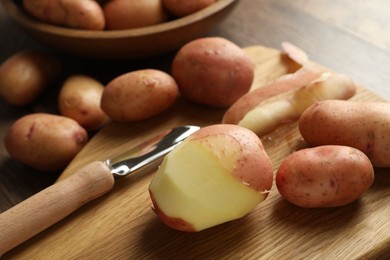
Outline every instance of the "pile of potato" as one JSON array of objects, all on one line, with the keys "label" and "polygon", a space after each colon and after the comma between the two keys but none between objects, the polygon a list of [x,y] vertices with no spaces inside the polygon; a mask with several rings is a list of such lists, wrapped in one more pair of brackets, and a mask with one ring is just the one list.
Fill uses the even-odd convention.
[{"label": "pile of potato", "polygon": [[39,20],[52,24],[72,28],[88,30],[116,30],[137,28],[159,24],[178,17],[182,17],[198,11],[216,2],[216,0],[187,0],[183,1],[173,0],[139,0],[135,1],[123,0],[60,0],[23,0],[23,6],[27,13]]},{"label": "pile of potato", "polygon": [[[172,75],[156,69],[145,69],[127,72],[113,79],[105,85],[86,75],[72,75],[64,80],[58,95],[58,107],[59,115],[52,115],[40,113],[23,117],[12,125],[5,139],[5,145],[11,157],[36,169],[50,171],[61,169],[66,166],[88,141],[88,132],[98,130],[111,120],[123,122],[133,122],[147,119],[160,114],[172,106],[180,94],[191,101],[216,107],[227,107],[248,91],[253,81],[254,70],[252,62],[238,46],[226,39],[215,37],[196,39],[181,48],[172,61]],[[0,67],[0,96],[11,105],[18,106],[24,106],[30,104],[47,88],[61,77],[63,68],[61,61],[47,54],[30,51],[24,51],[9,57]]]},{"label": "pile of potato", "polygon": [[[65,167],[84,146],[88,141],[88,131],[101,127],[108,119],[107,115],[100,109],[100,97],[103,90],[103,85],[88,76],[75,75],[65,80],[58,98],[59,111],[61,115],[57,115],[45,113],[35,113],[22,117],[12,124],[4,140],[5,146],[11,157],[34,168],[44,171],[53,171]],[[38,98],[46,89],[59,80],[63,72],[63,63],[57,58],[44,53],[33,51],[23,51],[13,55],[0,65],[0,96],[8,103],[14,106],[25,106],[30,104]]]}]

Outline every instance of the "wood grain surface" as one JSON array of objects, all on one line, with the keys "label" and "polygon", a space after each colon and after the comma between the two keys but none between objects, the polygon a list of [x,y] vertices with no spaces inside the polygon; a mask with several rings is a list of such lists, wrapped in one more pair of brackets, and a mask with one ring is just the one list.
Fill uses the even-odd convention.
[{"label": "wood grain surface", "polygon": [[[390,89],[388,85],[390,81],[390,2],[386,0],[295,0],[241,0],[238,6],[222,24],[208,34],[225,37],[243,47],[257,45],[279,48],[281,41],[290,41],[303,48],[313,60],[323,65],[348,75],[375,95],[369,94],[364,97],[390,99]],[[296,218],[304,211],[284,207],[281,201],[272,212],[266,212],[262,215],[248,218],[266,218],[270,216],[285,219],[276,236],[270,237],[266,235],[268,229],[263,229],[264,237],[259,238],[260,251],[254,250],[258,245],[245,245],[255,232],[252,226],[244,224],[249,220],[243,220],[238,223],[216,228],[223,236],[222,238],[208,231],[194,236],[188,236],[170,231],[152,237],[154,227],[161,225],[153,218],[149,219],[149,229],[135,232],[143,232],[143,245],[127,243],[129,248],[137,247],[139,252],[152,251],[148,255],[157,258],[173,258],[170,254],[178,250],[180,256],[186,248],[189,257],[201,247],[205,249],[198,254],[200,259],[210,255],[224,258],[223,250],[227,251],[225,256],[232,256],[234,250],[236,258],[262,258],[260,252],[270,251],[269,258],[281,248],[274,245],[283,243],[283,233],[299,228],[310,238],[318,236],[314,241],[319,241],[325,236],[335,236],[322,250],[319,246],[309,249],[303,245],[306,239],[288,240],[294,247],[289,258],[304,258],[316,251],[320,259],[333,249],[341,255],[347,255],[359,248],[358,241],[352,238],[351,228],[369,213],[367,208],[354,205],[340,211],[321,211],[309,219]],[[15,52],[26,49],[43,50],[57,54],[64,60],[67,75],[75,73],[85,73],[93,76],[105,83],[117,75],[135,69],[151,67],[168,71],[173,53],[151,59],[138,61],[108,62],[83,59],[77,57],[63,56],[32,38],[11,21],[0,5],[0,63]],[[0,213],[53,183],[59,176],[61,172],[45,173],[34,170],[10,159],[2,142],[0,148]],[[56,99],[61,82],[48,89],[33,105],[22,107],[13,107],[0,100],[0,138],[3,139],[10,125],[20,116],[34,112],[44,112],[57,113]],[[134,138],[134,142],[138,142],[145,132],[153,133],[164,120],[132,126]],[[370,252],[367,258],[390,258],[389,241],[384,240],[380,246],[367,251],[365,245],[363,251]],[[376,183],[372,192],[381,195],[388,186],[388,177],[383,173]],[[189,118],[207,115],[204,122],[210,122],[220,115],[221,111],[203,111],[198,114],[186,114]],[[104,135],[119,134],[111,139],[114,146],[122,146],[121,138],[128,133],[116,133],[109,129],[104,129]],[[334,226],[327,232],[315,216],[329,215],[328,225]],[[345,234],[343,241],[349,240],[349,247],[336,249],[340,240],[336,236],[339,232]],[[114,218],[109,220],[121,229],[121,224],[130,220],[118,220]],[[252,248],[252,253],[247,255],[242,252],[242,244]],[[127,241],[122,241],[117,247],[114,242],[119,240],[107,241],[114,249],[124,245]],[[390,218],[384,215],[382,219],[374,217],[370,221],[386,222]],[[158,249],[162,240],[171,245],[170,249],[165,248]],[[94,146],[92,142],[91,147],[98,151],[107,148],[104,144]],[[244,225],[244,230],[228,233],[237,225]],[[95,204],[91,203],[89,212],[83,215],[93,216]],[[127,180],[120,184],[125,190],[133,181]],[[378,231],[363,229],[370,236]],[[92,229],[97,231],[104,221]],[[350,217],[350,222],[338,215]],[[390,201],[388,195],[385,199],[388,205]],[[111,253],[112,258],[121,254]],[[78,157],[77,161],[82,164],[83,160]],[[191,248],[182,246],[191,243]],[[129,209],[137,211],[137,206]],[[211,246],[217,238],[215,247]],[[103,248],[96,251],[104,253]],[[349,258],[358,258],[358,254]],[[204,245],[207,240],[210,246]],[[87,250],[84,256],[88,256]]]},{"label": "wood grain surface", "polygon": [[[158,219],[153,211],[148,191],[148,187],[153,174],[128,176],[116,180],[116,184],[110,193],[89,203],[67,218],[5,255],[5,257],[20,259],[61,259],[65,258],[112,259],[174,258],[183,259],[189,256],[194,259],[207,258],[219,259],[224,258],[234,259],[242,258],[288,259],[292,258],[345,259],[377,257],[386,251],[390,242],[390,223],[388,219],[390,212],[389,170],[376,170],[376,179],[372,188],[359,200],[347,206],[327,209],[304,209],[291,205],[282,198],[274,185],[268,198],[246,217],[197,233],[178,232],[167,227]],[[114,123],[109,125],[95,136],[73,161],[60,177],[61,181],[83,166],[95,160],[105,160],[138,143],[153,133],[175,125],[192,124],[203,126],[220,122],[224,110],[211,110],[180,99],[171,110],[156,118],[137,124]],[[256,73],[253,88],[259,87],[279,76],[291,72],[292,62],[276,50],[254,45],[245,49],[256,65]],[[281,127],[273,133],[262,138],[266,151],[270,155],[275,172],[286,155],[305,146],[295,123]],[[360,87],[354,100],[369,101],[383,99]]]}]

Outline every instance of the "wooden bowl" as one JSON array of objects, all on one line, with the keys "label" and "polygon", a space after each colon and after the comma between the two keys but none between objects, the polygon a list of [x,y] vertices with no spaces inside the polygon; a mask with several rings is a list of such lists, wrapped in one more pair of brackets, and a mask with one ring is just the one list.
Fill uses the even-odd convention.
[{"label": "wooden bowl", "polygon": [[11,18],[35,38],[59,51],[69,54],[82,57],[102,59],[134,59],[151,57],[177,50],[184,44],[192,40],[203,36],[224,19],[233,9],[240,0],[219,0],[214,4],[195,13],[190,15],[153,26],[125,30],[99,31],[92,31],[72,29],[56,26],[41,22],[31,17],[24,12],[20,5],[20,1],[10,0],[0,0],[5,10]]}]

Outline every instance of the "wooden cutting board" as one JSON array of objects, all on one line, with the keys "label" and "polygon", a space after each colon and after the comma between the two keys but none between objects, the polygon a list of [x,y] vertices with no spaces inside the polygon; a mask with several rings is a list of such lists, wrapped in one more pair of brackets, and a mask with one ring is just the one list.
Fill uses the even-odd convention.
[{"label": "wooden cutting board", "polygon": [[[128,176],[117,180],[114,189],[108,194],[89,203],[67,218],[8,253],[5,258],[10,257],[28,259],[148,259],[206,259],[237,258],[252,259],[303,259],[347,259],[365,257],[369,258],[390,253],[390,173],[388,169],[376,170],[376,179],[374,185],[359,201],[343,207],[326,209],[305,209],[294,206],[282,199],[274,185],[268,198],[244,218],[220,225],[198,233],[183,233],[166,227],[154,214],[148,192],[148,186],[153,174]],[[95,160],[104,160],[140,142],[149,136],[171,127],[186,124],[193,124],[203,126],[220,122],[225,110],[207,108],[179,99],[172,109],[153,119],[134,124],[112,123],[95,135],[59,178],[65,177],[84,165]],[[256,46],[244,49],[256,64],[256,73],[253,88],[258,87],[279,76],[292,71],[294,64],[277,50]],[[295,123],[283,127],[262,139],[276,171],[282,159],[295,150],[305,146]],[[363,88],[359,88],[358,92],[354,99],[365,101],[384,100]]]}]

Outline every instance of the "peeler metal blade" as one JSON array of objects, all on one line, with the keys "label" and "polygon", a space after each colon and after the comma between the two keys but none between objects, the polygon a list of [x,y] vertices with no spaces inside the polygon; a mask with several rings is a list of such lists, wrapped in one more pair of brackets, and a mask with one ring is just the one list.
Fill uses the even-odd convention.
[{"label": "peeler metal blade", "polygon": [[189,136],[201,128],[200,127],[191,125],[185,125],[183,126],[179,126],[165,131],[151,138],[127,151],[122,153],[118,156],[105,160],[104,162],[109,168],[114,176],[124,176],[129,174],[149,171],[157,168],[166,154],[168,153]]}]

